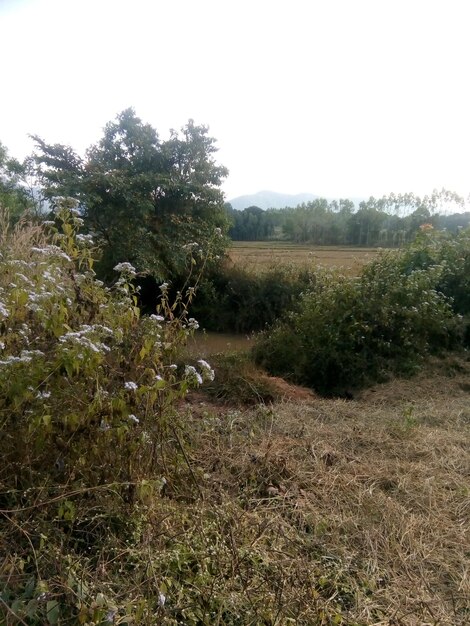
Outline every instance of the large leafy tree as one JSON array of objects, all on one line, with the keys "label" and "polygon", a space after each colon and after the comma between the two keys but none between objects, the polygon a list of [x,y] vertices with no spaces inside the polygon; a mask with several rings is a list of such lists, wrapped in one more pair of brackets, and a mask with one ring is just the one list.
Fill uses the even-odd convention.
[{"label": "large leafy tree", "polygon": [[102,274],[107,275],[115,263],[125,261],[133,263],[139,271],[146,271],[158,278],[174,278],[187,272],[188,250],[193,249],[193,258],[203,255],[211,241],[214,253],[220,252],[224,244],[224,237],[213,237],[216,231],[224,234],[228,226],[220,184],[229,171],[215,162],[215,140],[208,136],[208,127],[195,125],[191,119],[180,133],[172,131],[168,140],[161,141],[155,129],[138,118],[133,109],[127,109],[106,125],[102,139],[88,149],[85,158],[79,157],[72,148],[62,145],[50,145],[38,137],[34,137],[38,150],[36,158],[46,193],[51,199],[58,197],[72,197],[78,201],[87,227],[98,235],[103,245]]}]

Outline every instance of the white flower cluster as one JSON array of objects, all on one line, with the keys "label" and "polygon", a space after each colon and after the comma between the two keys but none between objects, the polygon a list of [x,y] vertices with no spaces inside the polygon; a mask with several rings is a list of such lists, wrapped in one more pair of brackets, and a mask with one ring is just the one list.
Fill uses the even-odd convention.
[{"label": "white flower cluster", "polygon": [[44,353],[39,350],[33,350],[31,351],[27,350],[23,350],[19,357],[11,355],[6,358],[5,360],[1,360],[0,363],[1,366],[5,365],[6,366],[11,365],[17,363],[30,363],[36,355],[41,357],[45,356]]},{"label": "white flower cluster", "polygon": [[134,382],[130,381],[126,382],[125,381],[124,388],[127,390],[131,391],[135,391],[138,389],[138,385]]},{"label": "white flower cluster", "polygon": [[204,380],[206,380],[213,381],[215,377],[215,373],[213,369],[211,367],[205,360],[199,358],[198,363],[200,366],[202,375]]},{"label": "white flower cluster", "polygon": [[197,330],[199,327],[199,323],[193,318],[189,318],[187,325],[187,329],[188,328],[192,330]]},{"label": "white flower cluster", "polygon": [[25,284],[30,287],[34,287],[34,283],[23,274],[21,273],[16,273],[15,275],[15,279],[18,279]]},{"label": "white flower cluster", "polygon": [[[74,344],[98,354],[108,353],[110,349],[107,345],[100,341],[88,336],[96,334],[110,336],[114,335],[112,329],[102,325],[96,324],[94,325],[83,325],[80,330],[69,332],[59,338],[59,342],[63,344]],[[85,356],[82,353],[78,354],[78,358],[82,358]]]},{"label": "white flower cluster", "polygon": [[43,247],[31,247],[31,251],[47,256],[56,256],[64,259],[70,262],[71,258],[67,254],[61,250],[61,248],[55,245],[50,244]]},{"label": "white flower cluster", "polygon": [[191,382],[195,382],[199,385],[203,384],[203,379],[201,375],[196,369],[194,366],[190,365],[186,365],[185,368],[185,378]]},{"label": "white flower cluster", "polygon": [[154,321],[159,323],[164,321],[165,318],[162,316],[161,315],[151,314],[149,317],[150,320]]},{"label": "white flower cluster", "polygon": [[28,294],[28,300],[27,307],[30,311],[37,312],[42,311],[41,303],[48,300],[53,297],[54,293],[47,291],[43,291],[39,293],[32,292]]},{"label": "white flower cluster", "polygon": [[45,391],[41,391],[43,392],[38,392],[36,396],[37,399],[47,399],[51,396],[51,392]]},{"label": "white flower cluster", "polygon": [[132,278],[136,276],[136,269],[128,262],[124,262],[117,264],[113,269],[118,272],[127,274],[128,276]]},{"label": "white flower cluster", "polygon": [[205,381],[213,381],[215,376],[215,372],[207,362],[203,359],[199,359],[198,363],[200,367],[199,373],[194,366],[190,365],[186,365],[184,374],[186,379],[190,382],[194,384],[201,385]]},{"label": "white flower cluster", "polygon": [[9,312],[5,304],[0,301],[0,318],[3,319],[7,319],[9,316]]},{"label": "white flower cluster", "polygon": [[85,246],[90,246],[94,244],[94,240],[91,234],[77,234],[76,237],[76,241]]}]

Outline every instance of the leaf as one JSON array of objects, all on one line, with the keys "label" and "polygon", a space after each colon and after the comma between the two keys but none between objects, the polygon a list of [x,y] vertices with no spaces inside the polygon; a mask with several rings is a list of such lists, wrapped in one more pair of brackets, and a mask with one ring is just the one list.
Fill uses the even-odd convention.
[{"label": "leaf", "polygon": [[47,615],[48,623],[53,626],[57,624],[60,616],[60,608],[59,603],[55,600],[51,600],[47,602]]}]

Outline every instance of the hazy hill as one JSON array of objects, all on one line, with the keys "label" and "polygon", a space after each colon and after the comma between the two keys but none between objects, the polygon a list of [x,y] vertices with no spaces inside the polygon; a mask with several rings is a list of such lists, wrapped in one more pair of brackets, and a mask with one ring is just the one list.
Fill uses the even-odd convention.
[{"label": "hazy hill", "polygon": [[295,207],[302,203],[312,201],[320,196],[311,193],[289,194],[284,194],[271,191],[261,191],[254,194],[240,196],[230,200],[229,201],[233,208],[237,210],[242,210],[251,206],[256,206],[263,209],[274,208]]}]

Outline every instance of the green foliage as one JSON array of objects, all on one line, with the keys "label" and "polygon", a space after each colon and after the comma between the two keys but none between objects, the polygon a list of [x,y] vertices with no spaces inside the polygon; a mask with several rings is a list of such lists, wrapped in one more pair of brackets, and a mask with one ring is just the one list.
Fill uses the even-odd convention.
[{"label": "green foliage", "polygon": [[161,141],[155,129],[141,121],[131,109],[127,109],[105,127],[103,138],[88,150],[85,160],[81,158],[68,146],[46,144],[40,137],[35,137],[39,152],[36,158],[47,195],[51,198],[70,197],[77,199],[87,228],[98,236],[104,252],[98,270],[108,279],[116,262],[129,261],[140,271],[147,271],[160,280],[186,275],[188,270],[185,246],[195,244],[205,250],[208,240],[212,239],[216,228],[219,233],[215,255],[221,254],[225,245],[223,234],[228,227],[220,185],[227,172],[225,168],[216,164],[213,157],[216,150],[214,139],[207,136],[207,127],[195,125],[191,119],[179,135],[173,130],[168,141]]},{"label": "green foliage", "polygon": [[442,269],[435,287],[442,293],[451,300],[453,309],[457,314],[470,315],[470,229],[459,229],[456,234],[445,232],[437,232],[430,228],[424,228],[418,235],[413,243],[406,249],[401,261],[401,266],[404,272],[409,273],[418,269],[427,269],[437,265]]},{"label": "green foliage", "polygon": [[208,273],[202,282],[192,308],[193,313],[207,330],[243,333],[261,330],[272,324],[288,311],[296,308],[301,293],[312,287],[313,274],[306,270],[300,270],[287,266],[272,267],[269,271],[255,274],[238,267],[221,267],[216,271]]},{"label": "green foliage", "polygon": [[[469,253],[468,238],[465,234],[453,243],[448,240],[442,251],[441,263],[437,264],[429,262],[428,248],[433,245],[424,234],[410,249],[402,253],[384,253],[365,268],[359,278],[349,278],[338,274],[319,273],[314,290],[303,296],[298,312],[292,313],[272,330],[262,336],[256,349],[256,359],[273,373],[283,375],[310,386],[325,394],[341,394],[356,387],[381,378],[389,372],[412,373],[426,354],[452,347],[460,340],[461,321],[454,314],[449,296],[452,296],[449,280],[453,277],[456,297],[465,292],[468,273],[463,272],[464,260]],[[440,289],[443,285],[449,287],[445,296]],[[456,263],[462,271],[454,276]],[[419,266],[418,259],[428,259]]]}]

